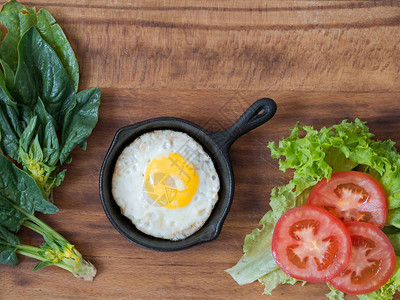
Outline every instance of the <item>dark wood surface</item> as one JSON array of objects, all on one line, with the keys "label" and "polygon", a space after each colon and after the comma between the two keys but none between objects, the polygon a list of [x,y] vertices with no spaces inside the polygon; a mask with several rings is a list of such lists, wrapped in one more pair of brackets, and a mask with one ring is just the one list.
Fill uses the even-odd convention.
[{"label": "dark wood surface", "polygon": [[[60,210],[58,214],[41,217],[71,241],[98,268],[98,274],[92,283],[80,281],[65,271],[54,267],[45,268],[33,273],[34,260],[22,257],[18,266],[0,266],[0,299],[42,298],[51,299],[123,298],[166,299],[210,298],[223,299],[323,299],[328,290],[324,284],[313,284],[277,287],[272,296],[262,296],[263,287],[258,283],[238,286],[224,270],[234,265],[241,256],[244,237],[256,227],[259,220],[268,210],[269,194],[273,187],[286,184],[291,175],[279,172],[277,160],[271,158],[266,144],[286,136],[297,121],[318,128],[358,117],[367,122],[378,138],[400,142],[400,11],[399,2],[301,1],[128,1],[64,1],[38,0],[23,3],[49,10],[61,25],[75,50],[81,71],[81,89],[99,85],[103,94],[98,124],[88,141],[88,151],[74,150],[64,183],[55,190],[55,200]],[[101,164],[115,132],[120,127],[150,118],[161,116],[174,116],[184,118],[210,129],[227,129],[248,105],[261,97],[272,97],[279,106],[275,117],[266,124],[246,135],[233,144],[230,152],[236,181],[234,201],[219,238],[211,243],[174,253],[159,253],[143,249],[128,242],[111,226],[104,213],[99,199],[98,180]],[[23,230],[21,236],[23,242],[37,244],[42,241],[34,233]]]}]

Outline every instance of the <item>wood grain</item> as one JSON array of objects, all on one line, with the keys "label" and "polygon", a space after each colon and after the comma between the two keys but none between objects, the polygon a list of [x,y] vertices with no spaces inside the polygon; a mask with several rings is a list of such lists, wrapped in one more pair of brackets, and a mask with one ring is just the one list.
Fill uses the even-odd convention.
[{"label": "wood grain", "polygon": [[[60,209],[59,214],[41,217],[71,241],[99,270],[94,282],[88,283],[74,278],[66,271],[51,267],[32,273],[34,260],[22,257],[19,266],[0,266],[0,299],[152,299],[156,298],[167,299],[323,299],[328,290],[324,283],[278,287],[271,296],[262,296],[263,287],[258,283],[239,287],[224,270],[234,265],[241,256],[244,238],[255,226],[268,209],[268,195],[273,187],[286,184],[291,175],[279,172],[277,160],[272,159],[266,146],[269,141],[277,141],[288,134],[297,121],[320,128],[358,117],[366,122],[379,139],[391,139],[400,144],[400,65],[398,44],[400,40],[400,5],[394,1],[319,1],[222,1],[214,3],[203,1],[86,1],[70,0],[61,2],[42,0],[24,3],[48,9],[62,26],[76,51],[81,71],[81,89],[97,85],[103,90],[99,122],[88,142],[88,150],[75,149],[64,183],[55,192],[56,203]],[[102,161],[116,130],[123,126],[157,116],[174,116],[188,119],[210,130],[223,130],[232,124],[250,103],[262,97],[271,97],[279,104],[276,116],[266,124],[239,139],[230,149],[236,183],[235,197],[220,237],[211,243],[176,253],[159,253],[143,249],[128,242],[111,225],[103,212],[98,193],[98,178]],[[40,237],[27,231],[21,231],[21,240],[27,243],[40,244]]]},{"label": "wood grain", "polygon": [[224,1],[212,3],[205,1],[88,1],[70,0],[61,2],[53,1],[25,1],[40,8],[44,6],[57,16],[80,59],[82,74],[82,87],[98,85],[102,87],[176,89],[200,89],[336,91],[399,91],[400,50],[398,46],[400,39],[400,1],[322,1],[318,2],[296,1]]}]

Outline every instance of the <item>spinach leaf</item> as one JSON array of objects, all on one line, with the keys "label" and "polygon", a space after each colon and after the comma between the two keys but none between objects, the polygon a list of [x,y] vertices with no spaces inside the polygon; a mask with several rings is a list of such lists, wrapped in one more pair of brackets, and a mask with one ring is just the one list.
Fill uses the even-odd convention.
[{"label": "spinach leaf", "polygon": [[59,173],[60,165],[71,162],[70,152],[79,144],[85,151],[87,138],[91,133],[98,120],[98,109],[100,101],[100,90],[96,88],[76,93],[79,79],[79,69],[74,53],[63,32],[49,12],[43,9],[38,12],[33,8],[28,8],[13,0],[4,5],[0,13],[3,29],[7,30],[5,39],[0,42],[0,61],[4,75],[0,70],[0,149],[6,155],[23,164],[24,170],[32,176],[40,188],[43,196],[50,200],[52,196],[52,189],[60,184],[65,176],[65,170]]},{"label": "spinach leaf", "polygon": [[[3,5],[0,15],[0,32],[5,33],[5,38],[0,43],[0,138],[0,264],[16,264],[18,260],[16,253],[40,260],[34,270],[50,265],[54,265],[69,271],[76,277],[92,281],[97,271],[92,264],[84,259],[77,249],[62,236],[35,216],[34,212],[53,213],[58,211],[57,207],[46,201],[52,197],[52,188],[59,185],[64,178],[66,170],[59,172],[60,162],[60,147],[57,132],[64,141],[63,146],[64,155],[70,160],[69,152],[78,144],[84,147],[86,139],[96,124],[100,97],[100,91],[95,89],[76,94],[79,78],[78,65],[74,54],[64,34],[51,15],[44,8],[36,14],[35,8],[28,8],[13,0]],[[42,235],[45,241],[40,248],[22,244],[12,232],[18,232],[22,225]],[[3,153],[20,162],[29,174],[20,169],[1,153]],[[78,128],[83,128],[82,132],[77,132]],[[65,139],[61,136],[65,132]]]},{"label": "spinach leaf", "polygon": [[20,138],[19,151],[19,160],[23,165],[25,170],[29,172],[30,176],[34,178],[46,199],[50,200],[51,192],[55,182],[62,183],[57,178],[64,178],[64,174],[59,177],[55,174],[58,170],[57,164],[59,157],[59,145],[56,131],[55,130],[55,121],[46,110],[43,103],[39,97],[35,111],[36,115],[31,119]]},{"label": "spinach leaf", "polygon": [[13,129],[3,109],[3,107],[1,107],[0,112],[0,121],[1,127],[0,125],[1,140],[0,138],[1,148],[5,154],[13,158],[13,159],[17,159],[18,157],[18,138]]},{"label": "spinach leaf", "polygon": [[37,134],[34,139],[29,149],[29,156],[33,158],[34,160],[38,162],[42,162],[43,160],[43,152],[41,148],[41,146],[39,142],[38,134]]},{"label": "spinach leaf", "polygon": [[[35,266],[34,270],[50,265],[55,265],[71,272],[74,276],[88,280],[93,280],[96,273],[95,267],[88,261],[83,258],[79,251],[62,236],[57,232],[39,219],[33,215],[37,210],[49,213],[57,212],[57,208],[45,200],[34,180],[21,170],[16,167],[12,162],[0,154],[0,189],[1,193],[0,200],[0,264],[16,264],[18,261],[16,254],[20,254],[37,259],[41,261]],[[21,225],[22,225],[42,235],[45,241],[40,248],[21,244],[18,238],[8,230],[18,231]],[[37,134],[33,141],[37,140]]]},{"label": "spinach leaf", "polygon": [[38,129],[38,133],[40,137],[41,144],[43,147],[43,162],[51,166],[55,165],[57,163],[59,155],[59,144],[56,131],[56,123],[53,117],[47,112],[41,99],[39,97],[35,110],[37,116],[42,127]]},{"label": "spinach leaf", "polygon": [[18,68],[15,77],[15,83],[14,90],[16,93],[16,100],[34,110],[34,109],[40,96],[47,110],[56,121],[57,128],[61,128],[64,117],[68,112],[74,108],[76,100],[75,97],[75,92],[73,84],[56,53],[46,41],[41,36],[35,27],[31,27],[21,39],[18,48]]},{"label": "spinach leaf", "polygon": [[52,15],[45,9],[41,9],[37,14],[37,28],[42,36],[46,41],[55,51],[60,59],[69,76],[73,82],[76,93],[77,92],[79,80],[79,70],[78,63],[76,59],[75,54],[64,33],[61,28],[56,22]]},{"label": "spinach leaf", "polygon": [[66,115],[64,125],[63,123],[62,138],[62,149],[60,155],[60,162],[61,164],[66,161],[70,152],[78,145],[85,145],[86,140],[91,133],[98,120],[98,110],[100,102],[100,97],[101,93],[99,88],[94,88],[79,92],[77,95],[77,105]]},{"label": "spinach leaf", "polygon": [[16,210],[12,203],[8,200],[7,199],[0,196],[0,225],[4,226],[4,227],[13,232],[18,232],[26,217],[21,211]]},{"label": "spinach leaf", "polygon": [[18,263],[18,259],[16,253],[16,248],[15,246],[20,244],[20,242],[19,238],[0,225],[0,264],[16,265]]},{"label": "spinach leaf", "polygon": [[[34,267],[34,271],[46,266],[53,265],[60,267],[71,272],[76,277],[92,281],[96,273],[96,268],[88,261],[84,259],[77,249],[56,231],[30,213],[26,212],[23,208],[13,203],[6,198],[0,197],[0,264],[8,264],[15,265],[18,261],[16,254],[21,254],[41,261]],[[19,219],[12,222],[20,224],[22,220],[24,226],[42,235],[45,241],[39,248],[33,246],[20,244],[19,239],[2,225],[7,225],[11,222],[7,217]]]},{"label": "spinach leaf", "polygon": [[18,60],[17,46],[21,38],[30,28],[35,26],[46,41],[55,51],[60,59],[73,83],[76,92],[78,87],[79,79],[79,66],[72,48],[60,26],[56,22],[52,15],[44,9],[40,9],[37,13],[34,7],[27,7],[13,0],[3,5],[0,15],[0,21],[6,29],[6,35],[3,42],[0,45],[0,57],[2,57],[11,71],[14,72],[17,70]]},{"label": "spinach leaf", "polygon": [[2,133],[2,137],[0,143],[1,149],[8,155],[14,159],[18,159],[18,141],[21,130],[19,123],[18,116],[18,109],[15,102],[11,98],[11,97],[6,88],[4,78],[2,73],[0,71],[0,132]]},{"label": "spinach leaf", "polygon": [[1,24],[7,28],[7,33],[4,39],[0,45],[0,57],[10,66],[11,70],[16,71],[18,62],[18,58],[17,47],[19,42],[21,38],[29,28],[35,25],[36,21],[36,15],[34,9],[30,9],[25,6],[20,4],[16,1],[11,1],[5,4],[4,4],[0,13],[0,20]]},{"label": "spinach leaf", "polygon": [[57,212],[58,208],[44,199],[40,189],[37,185],[34,179],[25,172],[16,167],[11,161],[7,159],[4,155],[0,154],[0,195],[19,207],[28,213],[33,215],[34,211],[38,211],[49,214]]},{"label": "spinach leaf", "polygon": [[[28,153],[29,149],[29,147],[31,144],[33,137],[35,134],[36,125],[37,121],[37,117],[35,115],[30,121],[21,136],[19,140],[19,143],[20,151],[22,150],[26,153]],[[21,156],[21,154],[18,155]]]},{"label": "spinach leaf", "polygon": [[55,176],[53,182],[50,184],[54,187],[55,187],[59,186],[64,179],[65,177],[66,169],[63,170],[56,175],[58,176]]},{"label": "spinach leaf", "polygon": [[55,264],[50,261],[42,261],[38,263],[37,263],[34,268],[33,271],[36,271],[47,266],[49,266]]},{"label": "spinach leaf", "polygon": [[15,75],[14,71],[11,68],[5,61],[0,59],[0,62],[4,72],[5,85],[9,90],[13,88],[14,85]]},{"label": "spinach leaf", "polygon": [[[55,176],[52,172],[57,170],[57,167],[53,165],[49,165],[45,163],[45,155],[49,154],[54,156],[54,153],[50,152],[55,149],[47,148],[45,153],[42,149],[41,143],[39,140],[39,136],[42,131],[41,126],[37,127],[37,115],[31,119],[31,120],[20,138],[19,157],[19,161],[23,163],[24,170],[28,171],[30,176],[34,179],[41,190],[42,193],[48,200],[51,194],[52,184],[47,183],[50,178],[50,183],[54,181],[52,177]],[[51,123],[47,123],[46,128],[51,127]],[[46,141],[46,146],[48,142],[52,144],[52,141]],[[46,161],[50,158],[46,157]],[[43,139],[44,132],[41,139]],[[54,159],[58,159],[58,155],[57,157]]]}]

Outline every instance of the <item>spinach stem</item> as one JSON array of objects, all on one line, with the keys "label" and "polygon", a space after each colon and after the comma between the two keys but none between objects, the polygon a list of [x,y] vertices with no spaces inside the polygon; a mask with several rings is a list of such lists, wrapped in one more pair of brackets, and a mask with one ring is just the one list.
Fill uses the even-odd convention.
[{"label": "spinach stem", "polygon": [[47,233],[54,237],[55,240],[58,240],[67,242],[67,240],[61,235],[49,226],[43,222],[39,219],[32,215],[26,213],[27,218],[36,224]]},{"label": "spinach stem", "polygon": [[54,265],[64,269],[74,274],[74,269],[73,267],[69,267],[69,266],[63,263],[54,263]]},{"label": "spinach stem", "polygon": [[[9,244],[7,245],[15,247],[18,254],[33,258],[42,261],[46,261],[46,259],[38,254],[38,253],[41,249],[37,247],[22,244],[18,245],[13,245]],[[62,262],[58,263],[53,263],[51,264],[62,268],[73,273],[74,273],[74,271],[73,267],[71,267]]]},{"label": "spinach stem", "polygon": [[33,253],[29,251],[21,250],[17,249],[16,253],[29,257],[42,261],[44,261],[44,258],[37,254]]},{"label": "spinach stem", "polygon": [[67,242],[67,240],[61,235],[49,226],[33,215],[30,214],[13,203],[7,199],[6,199],[14,208],[22,213],[32,222],[38,226],[31,226],[33,225],[28,223],[28,226],[26,226],[27,221],[25,221],[23,225],[29,228],[42,235],[46,234],[46,236],[51,237],[53,237],[53,239]]},{"label": "spinach stem", "polygon": [[43,230],[37,225],[31,221],[27,220],[25,222],[24,220],[23,226],[24,226],[42,235],[43,235]]},{"label": "spinach stem", "polygon": [[22,244],[18,244],[20,245],[12,245],[18,250],[20,250],[29,251],[33,253],[36,253],[41,250],[40,248],[28,245]]}]

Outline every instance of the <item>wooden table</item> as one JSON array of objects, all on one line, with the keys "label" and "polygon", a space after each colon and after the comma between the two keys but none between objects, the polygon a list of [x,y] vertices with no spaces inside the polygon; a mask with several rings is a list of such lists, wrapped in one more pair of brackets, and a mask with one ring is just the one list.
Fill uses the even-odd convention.
[{"label": "wooden table", "polygon": [[[378,138],[400,142],[400,3],[395,1],[378,2],[320,1],[253,1],[249,0],[217,1],[144,1],[106,0],[90,1],[68,0],[64,1],[30,0],[24,4],[48,9],[61,25],[75,50],[81,71],[80,90],[98,85],[103,90],[99,122],[89,139],[87,151],[76,149],[64,183],[55,190],[55,200],[61,211],[55,215],[40,216],[70,240],[99,270],[93,283],[80,281],[64,270],[51,267],[32,273],[35,260],[22,257],[18,267],[0,266],[0,298],[13,299],[35,298],[70,299],[102,298],[187,299],[191,298],[262,299],[323,299],[328,290],[324,284],[281,286],[274,291],[272,296],[260,296],[264,288],[258,283],[238,286],[224,270],[234,265],[241,256],[244,238],[256,225],[269,208],[269,193],[274,186],[286,184],[291,175],[279,172],[277,160],[271,158],[266,144],[286,136],[297,121],[319,128],[358,117],[367,122]],[[234,201],[219,238],[211,243],[174,253],[159,253],[143,249],[128,242],[110,224],[103,211],[99,198],[98,179],[102,161],[115,132],[120,127],[157,116],[174,116],[184,118],[210,129],[225,129],[235,121],[249,104],[261,97],[270,97],[276,100],[278,107],[277,115],[266,124],[239,139],[230,150],[236,182]],[[42,240],[36,235],[23,230],[21,237],[25,243],[39,244]]]}]

